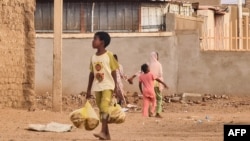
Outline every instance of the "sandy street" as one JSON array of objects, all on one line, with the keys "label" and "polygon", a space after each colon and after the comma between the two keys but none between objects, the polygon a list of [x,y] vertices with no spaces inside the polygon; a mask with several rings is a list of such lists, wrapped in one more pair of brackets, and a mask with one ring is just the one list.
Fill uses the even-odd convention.
[{"label": "sandy street", "polygon": [[[125,123],[119,124],[110,124],[111,139],[115,141],[223,141],[223,124],[236,124],[241,123],[250,124],[250,98],[241,96],[242,97],[229,97],[229,99],[215,99],[197,104],[167,103],[164,102],[164,111],[163,116],[165,117],[161,119],[153,117],[143,120],[141,114],[140,110],[130,110],[127,114]],[[3,141],[93,141],[98,140],[92,134],[100,131],[100,124],[94,131],[87,131],[83,129],[78,129],[74,128],[71,132],[58,133],[50,132],[38,132],[26,130],[29,124],[46,124],[52,122],[52,121],[65,124],[71,124],[68,116],[70,112],[78,107],[79,103],[75,104],[71,101],[64,105],[64,111],[61,113],[55,113],[50,111],[50,106],[40,104],[36,110],[32,111],[3,108],[0,109],[1,120],[0,121],[0,140]],[[137,105],[140,105],[141,100],[137,101]],[[65,104],[65,97],[64,102]]]}]

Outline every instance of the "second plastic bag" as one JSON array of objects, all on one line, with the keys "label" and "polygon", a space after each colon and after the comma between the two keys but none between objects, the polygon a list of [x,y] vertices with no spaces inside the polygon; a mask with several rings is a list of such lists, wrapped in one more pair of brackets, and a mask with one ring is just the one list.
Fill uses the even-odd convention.
[{"label": "second plastic bag", "polygon": [[111,105],[109,109],[109,112],[108,123],[114,123],[119,124],[125,122],[125,120],[126,116],[124,111],[122,111],[122,109],[120,105],[118,104],[117,104],[116,100],[113,99]]}]

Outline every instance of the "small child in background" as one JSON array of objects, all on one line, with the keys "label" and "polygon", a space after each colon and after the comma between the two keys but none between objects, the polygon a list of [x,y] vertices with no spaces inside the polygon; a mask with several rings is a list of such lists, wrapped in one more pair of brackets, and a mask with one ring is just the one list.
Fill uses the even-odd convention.
[{"label": "small child in background", "polygon": [[[147,63],[149,66],[150,70],[153,74],[154,75],[158,78],[163,81],[163,72],[161,63],[159,61],[159,54],[156,52],[154,51],[150,53],[150,55],[149,62]],[[162,93],[163,87],[157,82],[155,82],[154,85],[154,89],[156,96],[156,100],[157,104],[156,109],[156,115],[154,115],[158,118],[162,118],[162,114],[161,116],[162,110],[162,101],[163,97]],[[138,72],[129,78],[128,79],[129,84],[133,84],[133,79],[138,76],[139,77],[143,72],[140,71]]]},{"label": "small child in background", "polygon": [[118,104],[122,106],[122,105],[126,105],[126,100],[125,98],[123,86],[122,79],[127,80],[127,76],[125,76],[123,71],[123,67],[118,61],[118,58],[116,54],[113,55],[117,62],[118,62],[119,68],[116,70],[117,82],[118,86],[117,84],[117,90],[118,94],[117,92],[116,96],[118,103]]},{"label": "small child in background", "polygon": [[[155,114],[156,102],[156,97],[154,89],[154,80],[155,80],[162,84],[166,88],[168,88],[168,86],[162,81],[158,78],[157,78],[151,73],[148,65],[147,64],[143,64],[141,67],[141,71],[143,72],[139,77],[139,87],[141,94],[142,92],[143,98],[143,108],[142,113],[143,111],[143,117],[153,116],[154,112]],[[151,110],[150,113],[148,113],[150,104],[152,104]]]}]

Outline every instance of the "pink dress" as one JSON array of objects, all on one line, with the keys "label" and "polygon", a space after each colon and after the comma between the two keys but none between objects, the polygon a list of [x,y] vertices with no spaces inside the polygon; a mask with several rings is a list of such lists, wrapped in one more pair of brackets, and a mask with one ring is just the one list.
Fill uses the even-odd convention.
[{"label": "pink dress", "polygon": [[155,112],[156,102],[155,94],[154,89],[154,85],[155,75],[154,77],[153,73],[149,72],[148,73],[142,74],[139,76],[139,80],[143,85],[143,91],[142,89],[143,93],[143,116],[148,117],[149,114],[148,113],[149,105],[152,104],[151,111],[153,113]]}]

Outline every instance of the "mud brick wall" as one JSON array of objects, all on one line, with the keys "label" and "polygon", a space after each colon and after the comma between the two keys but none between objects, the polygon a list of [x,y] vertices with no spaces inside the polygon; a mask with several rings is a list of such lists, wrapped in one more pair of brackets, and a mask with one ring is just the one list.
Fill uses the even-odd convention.
[{"label": "mud brick wall", "polygon": [[35,72],[35,39],[34,20],[35,0],[0,0],[0,107],[28,108],[34,107],[34,100],[35,91],[34,93],[35,86],[34,82]]}]

